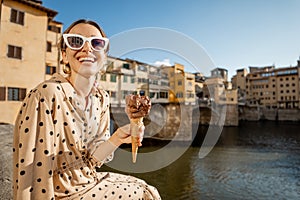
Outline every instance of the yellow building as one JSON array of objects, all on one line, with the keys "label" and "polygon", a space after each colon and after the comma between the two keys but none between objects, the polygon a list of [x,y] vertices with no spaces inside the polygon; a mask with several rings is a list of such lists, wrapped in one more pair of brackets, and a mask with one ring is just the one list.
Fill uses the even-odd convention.
[{"label": "yellow building", "polygon": [[48,78],[46,74],[51,74],[58,70],[58,51],[56,47],[56,43],[61,35],[62,24],[53,20],[57,12],[53,10],[44,7],[37,1],[15,0],[2,0],[0,6],[0,54],[0,107],[1,113],[0,118],[0,122],[13,124],[20,105],[26,94],[28,92],[39,83]]},{"label": "yellow building", "polygon": [[174,66],[166,66],[161,68],[168,74],[170,87],[169,98],[169,102],[173,103],[177,102],[181,103],[190,104],[194,105],[196,100],[195,91],[195,74],[186,72],[184,70],[184,66],[180,64],[176,63],[175,64]]}]

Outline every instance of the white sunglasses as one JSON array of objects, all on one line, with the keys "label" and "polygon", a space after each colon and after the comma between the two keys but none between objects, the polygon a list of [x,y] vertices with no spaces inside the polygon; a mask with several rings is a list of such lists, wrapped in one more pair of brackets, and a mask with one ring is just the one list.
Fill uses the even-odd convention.
[{"label": "white sunglasses", "polygon": [[108,38],[100,37],[88,37],[88,38],[81,35],[75,34],[63,34],[64,41],[67,46],[71,49],[74,50],[78,50],[82,49],[86,41],[88,41],[90,44],[93,50],[96,51],[106,50],[107,46],[108,46],[109,40]]}]

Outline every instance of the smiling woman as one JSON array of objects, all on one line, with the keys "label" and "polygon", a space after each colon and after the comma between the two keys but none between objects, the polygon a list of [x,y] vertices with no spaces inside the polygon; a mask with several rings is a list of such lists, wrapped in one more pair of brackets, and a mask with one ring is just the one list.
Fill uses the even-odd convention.
[{"label": "smiling woman", "polygon": [[[109,96],[105,91],[97,87],[97,73],[105,70],[104,66],[109,46],[107,37],[96,22],[84,20],[77,20],[65,32],[61,41],[62,56],[67,76],[56,74],[49,80],[42,83],[28,93],[24,101],[17,117],[14,130],[13,153],[13,188],[14,199],[120,199],[161,199],[159,194],[155,187],[149,185],[144,181],[134,177],[108,172],[96,172],[96,167],[101,167],[103,163],[111,161],[115,150],[123,143],[131,143],[130,126],[129,124],[119,128],[110,137],[110,125]],[[138,144],[141,145],[144,128],[143,124],[138,133]]]}]

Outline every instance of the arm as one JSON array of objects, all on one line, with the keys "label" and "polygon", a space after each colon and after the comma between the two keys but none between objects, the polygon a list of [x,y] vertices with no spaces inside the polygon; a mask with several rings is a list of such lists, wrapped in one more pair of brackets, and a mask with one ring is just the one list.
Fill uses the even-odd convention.
[{"label": "arm", "polygon": [[[122,144],[125,143],[131,143],[130,130],[130,126],[129,124],[119,128],[110,136],[109,126],[110,124],[110,120],[109,101],[108,94],[100,90],[102,97],[107,97],[102,99],[103,104],[102,107],[104,110],[102,118],[101,116],[100,126],[99,131],[100,129],[100,140],[97,141],[99,144],[96,149],[92,152],[92,156],[102,163],[104,163],[108,162],[112,160],[114,151]],[[144,126],[140,131],[140,139],[139,143],[141,147],[141,143],[144,132]]]},{"label": "arm", "polygon": [[[95,156],[95,158],[103,163],[103,162],[107,162],[105,160],[109,161],[111,160],[107,160],[120,145],[124,143],[131,143],[130,130],[130,124],[129,124],[127,125],[126,125],[117,129],[109,139],[101,144],[96,150],[93,156]],[[141,144],[144,132],[144,125],[139,131],[139,146],[143,145]]]}]

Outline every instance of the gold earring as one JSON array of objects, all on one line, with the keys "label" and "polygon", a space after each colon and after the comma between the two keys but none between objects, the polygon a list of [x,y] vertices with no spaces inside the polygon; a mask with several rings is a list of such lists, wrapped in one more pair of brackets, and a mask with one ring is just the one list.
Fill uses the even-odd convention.
[{"label": "gold earring", "polygon": [[63,65],[63,72],[66,74],[71,74],[71,71],[70,66],[67,62],[67,64]]}]

